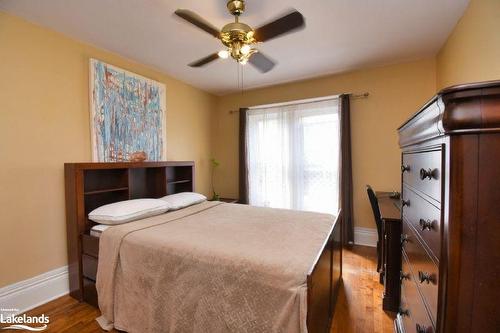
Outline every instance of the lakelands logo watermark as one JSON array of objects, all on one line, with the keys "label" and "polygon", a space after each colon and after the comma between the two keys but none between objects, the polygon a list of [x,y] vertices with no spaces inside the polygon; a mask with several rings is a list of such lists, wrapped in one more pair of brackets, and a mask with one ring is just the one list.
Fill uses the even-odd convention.
[{"label": "lakelands logo watermark", "polygon": [[10,309],[0,308],[0,325],[8,325],[1,328],[1,330],[22,330],[33,331],[37,332],[47,330],[49,322],[49,317],[43,314],[39,316],[29,316],[25,314],[21,315],[13,315],[20,311],[17,309]]}]

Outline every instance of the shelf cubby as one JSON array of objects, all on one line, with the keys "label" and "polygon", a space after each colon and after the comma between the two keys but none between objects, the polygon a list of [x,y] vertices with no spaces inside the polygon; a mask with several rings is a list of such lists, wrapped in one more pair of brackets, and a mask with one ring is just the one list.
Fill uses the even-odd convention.
[{"label": "shelf cubby", "polygon": [[84,193],[94,193],[105,192],[115,190],[121,190],[128,187],[128,169],[120,168],[118,169],[110,169],[98,170],[92,169],[83,171],[84,175]]},{"label": "shelf cubby", "polygon": [[166,192],[166,172],[165,167],[160,167],[154,168],[137,168],[129,170],[129,187],[130,199],[145,198],[156,198],[164,196]]},{"label": "shelf cubby", "polygon": [[190,192],[194,191],[194,179],[193,168],[186,166],[171,166],[166,168],[167,194],[171,194],[183,192]]}]

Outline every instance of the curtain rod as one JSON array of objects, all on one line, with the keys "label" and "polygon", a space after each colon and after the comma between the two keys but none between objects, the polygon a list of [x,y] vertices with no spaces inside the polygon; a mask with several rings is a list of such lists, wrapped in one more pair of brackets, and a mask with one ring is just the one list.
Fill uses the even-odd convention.
[{"label": "curtain rod", "polygon": [[[262,109],[269,108],[281,106],[300,104],[304,104],[317,102],[336,99],[341,95],[330,95],[332,96],[327,96],[315,98],[305,99],[286,102],[268,104],[251,107],[247,109]],[[368,91],[363,93],[356,94],[352,93],[345,93],[353,99],[358,99],[367,98],[369,95]],[[239,112],[239,108],[238,110],[230,110],[229,113],[231,114]]]}]

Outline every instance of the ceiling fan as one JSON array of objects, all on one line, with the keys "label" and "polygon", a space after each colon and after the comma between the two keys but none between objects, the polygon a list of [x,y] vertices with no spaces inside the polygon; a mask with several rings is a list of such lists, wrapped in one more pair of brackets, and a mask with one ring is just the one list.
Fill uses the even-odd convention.
[{"label": "ceiling fan", "polygon": [[235,21],[227,24],[220,31],[191,10],[181,9],[176,10],[175,14],[190,23],[210,34],[221,41],[225,48],[217,53],[212,54],[197,61],[190,63],[189,66],[194,67],[201,67],[219,58],[226,59],[230,56],[239,63],[244,65],[248,62],[264,73],[269,71],[276,65],[273,61],[255,48],[255,44],[267,41],[274,38],[305,26],[304,18],[301,13],[295,10],[288,14],[258,28],[254,29],[239,20],[240,15],[245,11],[245,0],[228,0],[227,7],[230,13],[235,17]]}]

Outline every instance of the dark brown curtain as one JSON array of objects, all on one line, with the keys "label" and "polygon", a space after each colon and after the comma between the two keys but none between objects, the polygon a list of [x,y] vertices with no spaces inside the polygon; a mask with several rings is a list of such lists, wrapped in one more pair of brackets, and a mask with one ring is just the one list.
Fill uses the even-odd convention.
[{"label": "dark brown curtain", "polygon": [[248,189],[248,171],[246,143],[246,130],[247,132],[246,124],[247,114],[248,108],[240,108],[239,113],[239,203],[245,204],[249,204]]},{"label": "dark brown curtain", "polygon": [[352,170],[351,147],[350,111],[350,103],[348,94],[342,94],[339,99],[339,103],[341,127],[341,167],[340,204],[342,211],[343,218],[344,242],[346,244],[354,244],[353,209],[353,191]]}]

